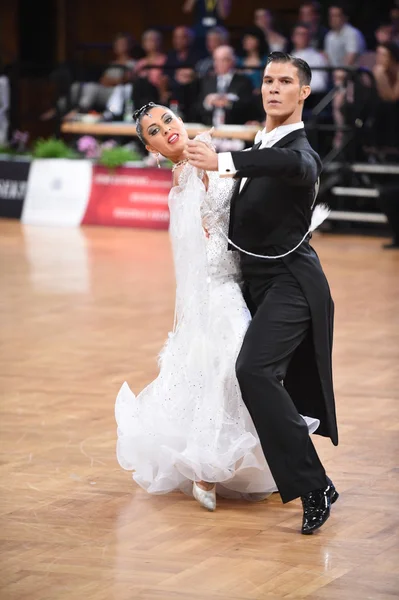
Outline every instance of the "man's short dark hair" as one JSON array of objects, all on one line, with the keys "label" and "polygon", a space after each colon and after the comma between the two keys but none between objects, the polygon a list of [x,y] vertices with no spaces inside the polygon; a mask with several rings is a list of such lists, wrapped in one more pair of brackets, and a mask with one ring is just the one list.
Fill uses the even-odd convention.
[{"label": "man's short dark hair", "polygon": [[343,14],[348,18],[349,18],[349,10],[347,4],[343,2],[338,2],[340,1],[336,2],[331,2],[329,6],[329,8],[336,8],[340,9]]},{"label": "man's short dark hair", "polygon": [[302,28],[307,30],[310,34],[311,33],[310,26],[306,23],[301,22],[297,22],[293,27],[292,29],[293,31],[298,28]]},{"label": "man's short dark hair", "polygon": [[271,62],[289,63],[297,68],[299,80],[301,85],[310,85],[311,80],[312,76],[311,70],[307,62],[302,59],[293,56],[287,53],[281,52],[273,52],[269,54],[266,63],[266,68]]},{"label": "man's short dark hair", "polygon": [[315,0],[306,0],[302,2],[301,1],[300,8],[301,8],[305,6],[310,6],[313,8],[314,12],[319,13],[321,12],[321,6],[319,2]]}]

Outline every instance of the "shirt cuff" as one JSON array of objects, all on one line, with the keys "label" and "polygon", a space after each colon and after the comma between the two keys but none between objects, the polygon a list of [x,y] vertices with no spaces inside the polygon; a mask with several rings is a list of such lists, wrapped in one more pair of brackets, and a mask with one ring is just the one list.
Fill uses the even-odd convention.
[{"label": "shirt cuff", "polygon": [[222,152],[218,154],[218,172],[220,177],[234,177],[237,172],[230,152]]}]

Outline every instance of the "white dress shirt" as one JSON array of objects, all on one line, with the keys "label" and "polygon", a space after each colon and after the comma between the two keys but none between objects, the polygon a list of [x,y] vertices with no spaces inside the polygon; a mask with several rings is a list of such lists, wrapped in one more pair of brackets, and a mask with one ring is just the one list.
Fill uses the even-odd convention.
[{"label": "white dress shirt", "polygon": [[[291,132],[304,128],[304,123],[301,121],[296,123],[279,126],[268,132],[264,129],[256,134],[254,144],[261,142],[260,149],[273,147],[272,146]],[[237,172],[230,152],[223,152],[218,154],[218,172],[220,177],[234,177]],[[242,177],[240,184],[240,192],[248,178]]]}]

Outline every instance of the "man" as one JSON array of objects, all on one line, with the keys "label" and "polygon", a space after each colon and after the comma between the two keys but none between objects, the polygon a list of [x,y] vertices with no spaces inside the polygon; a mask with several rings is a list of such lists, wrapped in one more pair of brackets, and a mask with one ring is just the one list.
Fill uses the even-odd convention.
[{"label": "man", "polygon": [[307,101],[307,108],[311,108],[317,105],[320,100],[324,97],[328,89],[328,75],[327,71],[317,69],[313,71],[313,69],[327,66],[327,60],[323,54],[310,45],[310,31],[306,24],[300,23],[294,27],[292,37],[293,49],[291,53],[294,57],[300,58],[306,62],[312,70],[312,93],[310,97]]},{"label": "man", "polygon": [[[311,70],[306,62],[286,54],[272,53],[268,59],[262,87],[262,97],[266,115],[266,126],[261,135],[261,140],[249,151],[216,154],[201,142],[189,142],[189,162],[196,167],[205,170],[218,170],[221,176],[234,176],[239,180],[232,197],[229,239],[246,252],[240,252],[241,267],[246,288],[246,298],[253,314],[236,366],[237,375],[243,398],[257,429],[264,453],[284,503],[301,496],[303,507],[302,534],[309,534],[323,525],[329,516],[331,505],[339,496],[328,478],[311,441],[303,415],[317,418],[321,421],[317,433],[331,438],[335,446],[338,441],[331,363],[333,320],[333,305],[327,281],[317,256],[307,240],[293,250],[309,231],[315,186],[321,170],[320,158],[309,145],[301,118],[304,102],[310,93]],[[286,255],[276,260],[249,256],[246,251],[261,257]]]},{"label": "man", "polygon": [[229,46],[220,46],[214,51],[213,58],[215,75],[205,77],[200,83],[199,99],[196,106],[196,112],[200,121],[207,125],[218,126],[224,124],[243,124],[251,118],[251,105],[253,98],[251,81],[244,75],[235,73],[235,66],[236,60],[233,48]]},{"label": "man", "polygon": [[335,4],[329,7],[329,24],[331,29],[326,36],[324,49],[331,66],[338,67],[355,65],[359,57],[366,50],[366,44],[362,33],[357,29],[348,23],[348,15],[342,6]]},{"label": "man", "polygon": [[200,57],[198,51],[193,47],[194,35],[192,31],[188,27],[182,26],[178,26],[173,30],[172,43],[173,49],[168,54],[165,66],[165,71],[168,76],[173,77],[175,73],[175,69],[182,67],[194,68]]},{"label": "man", "polygon": [[321,19],[320,14],[320,4],[315,0],[309,0],[301,4],[299,11],[299,22],[308,25],[310,32],[310,45],[317,50],[323,50],[325,37],[328,31],[320,22]]},{"label": "man", "polygon": [[208,30],[206,37],[206,48],[208,56],[198,61],[196,67],[196,71],[199,77],[203,77],[209,74],[213,71],[213,53],[219,46],[228,45],[229,39],[229,33],[223,26],[218,26]]}]

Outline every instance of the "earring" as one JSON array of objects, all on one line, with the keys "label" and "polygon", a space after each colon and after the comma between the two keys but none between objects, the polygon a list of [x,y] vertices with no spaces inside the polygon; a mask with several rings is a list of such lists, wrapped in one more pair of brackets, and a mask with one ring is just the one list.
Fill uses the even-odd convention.
[{"label": "earring", "polygon": [[156,156],[156,160],[158,168],[162,168],[161,167],[159,159],[159,153],[157,153]]}]

